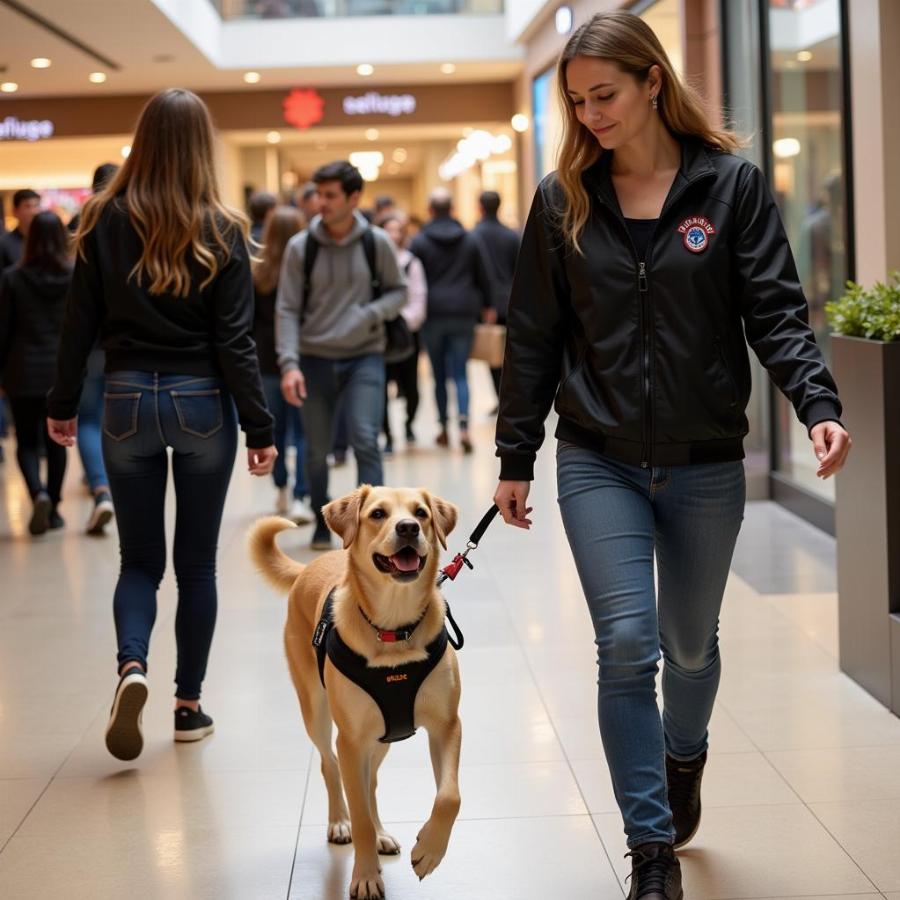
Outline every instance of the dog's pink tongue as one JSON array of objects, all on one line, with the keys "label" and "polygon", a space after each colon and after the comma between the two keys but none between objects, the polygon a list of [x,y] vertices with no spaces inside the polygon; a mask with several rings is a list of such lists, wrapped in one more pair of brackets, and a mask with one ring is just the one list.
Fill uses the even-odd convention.
[{"label": "dog's pink tongue", "polygon": [[394,555],[390,557],[392,563],[400,572],[406,572],[417,571],[419,564],[419,559],[417,555],[413,553],[403,552]]}]

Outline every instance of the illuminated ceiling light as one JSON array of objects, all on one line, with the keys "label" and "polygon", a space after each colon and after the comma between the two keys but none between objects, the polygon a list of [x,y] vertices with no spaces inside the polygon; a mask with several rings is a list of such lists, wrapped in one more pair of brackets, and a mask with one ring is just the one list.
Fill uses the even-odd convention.
[{"label": "illuminated ceiling light", "polygon": [[249,71],[244,74],[243,77],[244,82],[248,84],[258,84],[261,80],[261,76],[259,72]]},{"label": "illuminated ceiling light", "polygon": [[376,181],[379,176],[379,171],[384,162],[384,157],[382,153],[378,151],[363,151],[350,154],[349,159],[350,163],[357,168],[365,181]]},{"label": "illuminated ceiling light", "polygon": [[356,70],[358,75],[364,77],[368,77],[374,74],[374,67],[370,64],[360,64]]},{"label": "illuminated ceiling light", "polygon": [[105,83],[107,79],[107,75],[102,72],[94,72],[89,74],[89,81],[94,84],[101,84]]},{"label": "illuminated ceiling light", "polygon": [[392,156],[393,162],[401,164],[406,162],[408,158],[408,151],[404,148],[398,148],[393,151]]},{"label": "illuminated ceiling light", "polygon": [[810,62],[813,58],[813,53],[809,51],[805,50],[797,53],[796,57],[799,62]]},{"label": "illuminated ceiling light", "polygon": [[514,130],[519,133],[523,133],[527,131],[530,125],[529,119],[527,115],[520,113],[513,116],[511,120],[511,124]]},{"label": "illuminated ceiling light", "polygon": [[49,68],[53,64],[49,58],[42,58],[38,57],[40,58],[35,58],[30,61],[31,66],[36,69],[45,69]]},{"label": "illuminated ceiling light", "polygon": [[120,149],[120,153],[122,157],[127,159],[130,154],[132,149],[131,145],[125,145]]},{"label": "illuminated ceiling light", "polygon": [[0,85],[0,90],[4,93],[13,93],[19,90],[19,86],[16,82],[5,82]]},{"label": "illuminated ceiling light", "polygon": [[270,144],[276,144],[280,142],[282,138],[281,134],[277,131],[269,131],[266,136],[266,141]]},{"label": "illuminated ceiling light", "polygon": [[443,74],[448,75],[453,75],[456,71],[456,65],[452,63],[446,63],[440,66],[440,70]]},{"label": "illuminated ceiling light", "polygon": [[555,17],[555,24],[556,30],[559,35],[566,35],[571,32],[573,25],[573,13],[571,7],[564,5],[557,9]]},{"label": "illuminated ceiling light", "polygon": [[780,159],[786,159],[794,157],[800,154],[801,150],[801,145],[798,139],[792,138],[784,138],[775,141],[773,145],[773,152],[776,157]]},{"label": "illuminated ceiling light", "polygon": [[365,138],[370,141],[377,141],[379,138],[379,133],[378,129],[374,128],[370,128],[365,130]]},{"label": "illuminated ceiling light", "polygon": [[513,143],[511,138],[507,135],[500,135],[493,138],[492,153],[497,154],[503,154],[512,149]]}]

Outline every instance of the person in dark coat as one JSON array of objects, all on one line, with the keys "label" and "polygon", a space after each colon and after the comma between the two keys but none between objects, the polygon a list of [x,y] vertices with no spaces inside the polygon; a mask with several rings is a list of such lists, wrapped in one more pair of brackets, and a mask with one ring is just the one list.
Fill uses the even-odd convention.
[{"label": "person in dark coat", "polygon": [[[496,322],[505,326],[507,311],[520,244],[519,234],[499,221],[498,215],[501,202],[501,196],[496,191],[485,191],[480,195],[479,202],[482,218],[472,232],[481,243],[492,284],[492,303],[497,317]],[[499,397],[501,368],[492,368],[491,373],[496,391]]]},{"label": "person in dark coat", "polygon": [[13,214],[17,221],[17,227],[0,237],[0,272],[20,261],[31,222],[40,210],[41,197],[38,193],[29,189],[24,189],[15,192],[13,196]]},{"label": "person in dark coat", "polygon": [[480,244],[452,215],[452,200],[447,190],[439,189],[432,194],[429,207],[432,218],[410,244],[410,251],[423,262],[428,285],[428,310],[422,336],[434,371],[436,399],[441,430],[437,439],[438,446],[448,447],[447,378],[455,382],[461,445],[466,453],[473,451],[468,428],[469,412],[469,391],[466,368],[476,325],[481,318],[492,321],[495,317],[492,305],[492,286]]},{"label": "person in dark coat", "polygon": [[[33,504],[29,528],[33,536],[64,526],[58,511],[66,465],[66,450],[50,440],[46,430],[47,393],[53,385],[67,290],[72,276],[66,230],[56,213],[46,211],[37,214],[31,222],[21,262],[5,270],[0,278],[0,369],[3,387],[9,398],[16,430],[17,459]],[[47,479],[42,481],[40,461],[42,445],[47,455]]]}]

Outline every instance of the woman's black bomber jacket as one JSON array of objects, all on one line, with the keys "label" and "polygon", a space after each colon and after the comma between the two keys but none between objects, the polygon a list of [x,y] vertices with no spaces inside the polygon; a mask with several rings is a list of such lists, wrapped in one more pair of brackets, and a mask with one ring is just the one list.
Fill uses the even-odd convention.
[{"label": "woman's black bomber jacket", "polygon": [[606,152],[582,176],[591,199],[590,219],[581,237],[583,257],[568,247],[559,229],[563,195],[554,173],[540,184],[526,226],[511,295],[496,442],[503,480],[532,480],[535,455],[544,438],[544,422],[554,400],[559,417],[556,436],[628,464],[655,467],[742,459],[748,424],[745,411],[752,387],[747,340],[808,429],[825,420],[840,420],[838,392],[808,323],[807,306],[781,219],[761,171],[746,159],[685,140],[680,167],[643,260],[638,259],[609,177],[611,154]]}]

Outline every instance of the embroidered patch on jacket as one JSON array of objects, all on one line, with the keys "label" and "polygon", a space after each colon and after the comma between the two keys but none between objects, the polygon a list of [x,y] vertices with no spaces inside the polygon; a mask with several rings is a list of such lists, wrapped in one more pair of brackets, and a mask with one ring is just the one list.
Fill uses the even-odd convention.
[{"label": "embroidered patch on jacket", "polygon": [[684,246],[693,253],[701,253],[707,248],[710,236],[716,233],[715,225],[703,216],[693,216],[684,220],[678,227],[678,232],[683,235]]}]

